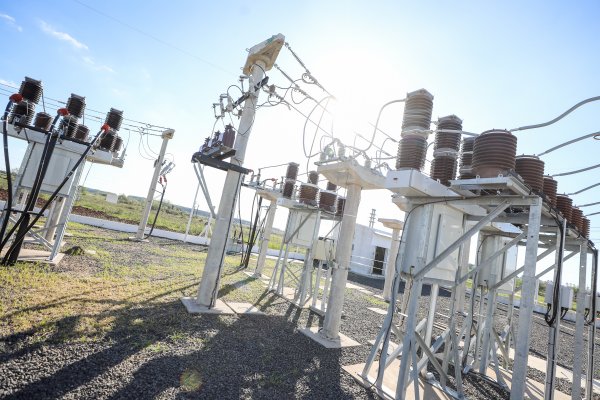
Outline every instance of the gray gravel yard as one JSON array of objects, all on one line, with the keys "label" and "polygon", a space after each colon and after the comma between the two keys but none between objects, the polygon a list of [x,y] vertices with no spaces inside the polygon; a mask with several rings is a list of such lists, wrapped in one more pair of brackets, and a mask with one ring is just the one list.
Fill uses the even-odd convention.
[{"label": "gray gravel yard", "polygon": [[[322,317],[308,310],[300,310],[282,299],[267,292],[261,281],[250,278],[237,268],[239,257],[229,257],[224,272],[220,296],[227,301],[251,301],[267,314],[263,316],[188,315],[178,298],[195,294],[205,256],[201,247],[153,238],[146,244],[128,242],[124,234],[73,224],[68,246],[79,246],[90,253],[67,255],[59,267],[21,266],[0,273],[0,397],[10,399],[106,399],[234,399],[241,398],[368,399],[377,397],[356,383],[341,367],[364,362],[384,316],[370,311],[367,307],[385,308],[384,301],[348,288],[341,331],[362,345],[333,351],[325,349],[299,332],[298,328],[322,323]],[[474,374],[465,376],[465,390],[469,399],[508,399],[508,392]],[[547,328],[542,319],[533,318],[531,353],[541,357],[546,353]],[[573,361],[573,337],[566,333],[561,336],[561,364],[569,368]],[[379,294],[384,282],[351,274],[350,281]],[[422,296],[420,315],[427,313],[428,296]],[[448,308],[449,297],[439,296],[439,309]],[[542,382],[545,375],[530,369],[530,377]],[[503,310],[498,310],[498,327],[502,326]]]}]

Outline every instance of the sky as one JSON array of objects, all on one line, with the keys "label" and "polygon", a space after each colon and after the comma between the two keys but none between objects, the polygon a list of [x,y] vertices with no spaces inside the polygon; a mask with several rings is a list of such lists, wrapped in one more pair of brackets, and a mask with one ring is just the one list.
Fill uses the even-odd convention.
[{"label": "sky", "polygon": [[[0,63],[1,101],[26,75],[43,81],[45,97],[65,101],[72,92],[86,97],[88,108],[104,112],[112,107],[123,110],[127,119],[175,129],[175,135],[168,145],[168,158],[177,164],[168,178],[167,200],[191,207],[197,182],[189,159],[213,129],[223,129],[222,121],[215,122],[212,106],[223,92],[238,97],[239,76],[249,48],[280,32],[313,75],[337,99],[328,103],[334,114],[324,116],[322,126],[348,144],[367,145],[356,133],[369,138],[381,105],[422,87],[434,95],[433,119],[454,113],[463,119],[463,130],[477,133],[494,128],[512,128],[550,120],[579,101],[600,94],[597,72],[600,61],[600,28],[596,22],[600,13],[599,2],[517,1],[489,2],[461,1],[349,1],[257,2],[155,1],[119,1],[63,0],[59,1],[26,0],[0,3],[0,34],[6,44]],[[308,169],[302,141],[309,145],[316,130],[299,112],[282,105],[258,108],[244,163],[253,170],[292,161],[300,163],[301,173]],[[162,142],[159,137],[120,130],[128,146],[124,169],[93,165],[84,185],[126,195],[146,196],[152,175],[153,161]],[[590,103],[548,128],[518,132],[518,154],[535,154],[567,140],[600,130],[596,123],[600,104]],[[560,173],[596,164],[599,142],[589,139],[544,156],[547,173]],[[366,224],[373,207],[378,217],[402,219],[402,214],[390,200],[390,191],[364,191],[357,222]],[[600,181],[597,169],[558,179],[560,193],[570,193]],[[403,106],[397,103],[383,110],[379,128],[399,140]],[[304,70],[285,47],[276,63],[294,79],[300,78]],[[219,203],[224,172],[205,171],[214,205]],[[576,205],[596,201],[600,187],[574,196]],[[253,191],[242,190],[242,217],[249,220]],[[11,140],[10,149],[13,166],[23,155],[24,143]],[[290,84],[278,70],[268,71],[271,83],[284,88]],[[600,239],[600,216],[591,216],[592,239]],[[312,84],[304,86],[316,100],[327,95]],[[284,168],[264,169],[263,177],[284,175]],[[296,107],[306,115],[314,105],[309,99]],[[395,156],[397,144],[388,140],[383,150]],[[285,227],[285,213],[278,213],[275,227]],[[585,213],[600,211],[600,206],[585,208]],[[321,114],[317,108],[311,119],[317,122]],[[200,208],[207,209],[205,200],[199,198]],[[100,123],[89,122],[93,132]],[[267,99],[263,92],[258,103]]]}]

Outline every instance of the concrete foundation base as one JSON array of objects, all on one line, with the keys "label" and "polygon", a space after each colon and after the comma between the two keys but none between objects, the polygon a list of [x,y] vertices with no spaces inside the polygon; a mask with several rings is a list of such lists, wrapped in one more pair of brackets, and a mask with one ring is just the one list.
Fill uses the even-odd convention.
[{"label": "concrete foundation base", "polygon": [[[60,263],[64,257],[65,253],[58,253],[52,260],[48,260],[49,255],[50,257],[51,252],[43,250],[37,250],[31,249],[21,248],[18,258],[18,262],[31,262],[47,264],[54,266]],[[5,250],[0,256],[4,256],[6,252]]]},{"label": "concrete foundation base", "polygon": [[327,348],[340,348],[347,347],[358,346],[361,344],[345,335],[341,333],[339,335],[339,339],[335,340],[330,340],[321,336],[319,333],[319,327],[313,327],[309,328],[305,328],[299,329],[299,331],[323,346]]},{"label": "concrete foundation base", "polygon": [[147,239],[139,239],[135,237],[128,237],[128,240],[136,242],[144,242],[146,243],[150,241]]},{"label": "concrete foundation base", "polygon": [[209,308],[204,306],[198,305],[195,298],[191,297],[184,297],[180,299],[184,305],[189,313],[196,314],[215,314],[230,315],[236,313],[230,308],[221,300],[216,300],[215,306],[213,308]]}]

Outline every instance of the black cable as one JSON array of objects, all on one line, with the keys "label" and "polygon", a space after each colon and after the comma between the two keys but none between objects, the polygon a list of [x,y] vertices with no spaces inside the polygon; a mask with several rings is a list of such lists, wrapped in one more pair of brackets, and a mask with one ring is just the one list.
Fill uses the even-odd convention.
[{"label": "black cable", "polygon": [[[57,187],[46,202],[42,207],[40,211],[29,224],[25,233],[20,237],[15,238],[15,241],[22,240],[27,232],[32,229],[35,224],[44,213],[51,203],[57,196],[64,186],[71,178],[80,165],[82,161],[86,158],[89,152],[99,139],[104,130],[101,130],[94,138],[91,142],[87,144],[87,148],[86,149],[68,173],[63,180]],[[2,247],[5,243],[4,240]]]},{"label": "black cable", "polygon": [[7,120],[8,114],[12,105],[12,101],[9,101],[6,107],[3,117],[2,121],[3,125],[3,144],[4,152],[5,164],[7,179],[7,200],[5,204],[5,215],[0,228],[0,241],[2,240],[6,231],[10,217],[12,209],[12,180],[8,147],[8,143]]},{"label": "black cable", "polygon": [[[544,316],[544,318],[548,326],[552,326],[556,320],[560,306],[560,284],[562,272],[563,259],[564,245],[564,237],[566,233],[564,230],[563,223],[559,221],[558,217],[551,214],[558,226],[560,231],[560,242],[558,250],[557,265],[555,272],[553,292],[553,303],[551,309],[549,308]],[[552,315],[549,314],[552,309]]]},{"label": "black cable", "polygon": [[[249,235],[248,246],[245,256],[243,259],[242,264],[244,269],[248,267],[249,262],[251,254],[252,248],[254,246],[256,239],[256,235],[258,223],[260,217],[262,201],[262,196],[255,195],[255,199],[258,197],[257,209],[253,225],[251,231]],[[255,201],[254,199],[252,206],[254,209],[254,205]]]},{"label": "black cable", "polygon": [[[149,238],[152,234],[156,224],[163,202],[167,186],[166,180],[165,179],[165,183],[159,182],[160,183],[162,187],[162,191],[158,207],[150,230],[148,234],[144,236],[144,240],[145,239]],[[164,177],[160,177],[163,178],[164,180]]]}]

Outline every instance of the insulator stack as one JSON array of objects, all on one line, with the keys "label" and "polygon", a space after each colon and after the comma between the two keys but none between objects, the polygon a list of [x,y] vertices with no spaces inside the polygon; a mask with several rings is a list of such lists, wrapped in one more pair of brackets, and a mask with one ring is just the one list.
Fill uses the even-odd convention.
[{"label": "insulator stack", "polygon": [[424,167],[427,149],[427,141],[424,137],[413,135],[405,136],[400,140],[396,162],[396,169],[409,168],[420,170]]},{"label": "insulator stack", "polygon": [[116,131],[120,129],[122,123],[123,117],[123,111],[117,110],[113,108],[111,108],[109,112],[107,114],[105,119],[105,123],[109,125],[109,127]]},{"label": "insulator stack", "polygon": [[229,124],[225,126],[225,130],[223,134],[223,138],[222,142],[224,146],[226,146],[233,149],[235,141],[236,133],[233,127],[233,126],[229,125]]},{"label": "insulator stack", "polygon": [[87,141],[89,134],[89,129],[87,126],[83,125],[78,125],[74,138],[81,141]]},{"label": "insulator stack", "polygon": [[421,89],[407,94],[403,116],[402,129],[402,136],[416,134],[423,135],[426,139],[430,132],[421,132],[430,130],[433,102],[433,96],[426,89]]},{"label": "insulator stack", "polygon": [[341,217],[343,217],[346,199],[343,197],[338,197],[337,208],[336,212],[336,216]]},{"label": "insulator stack", "polygon": [[451,149],[457,151],[459,150],[461,135],[459,132],[442,132],[446,130],[462,131],[462,120],[455,115],[438,118],[437,131],[435,135],[434,150],[443,149]]},{"label": "insulator stack", "polygon": [[33,119],[35,110],[35,103],[26,101],[21,101],[21,102],[14,104],[8,118],[8,123],[14,123],[17,118],[18,118],[20,124],[26,125],[30,125]]},{"label": "insulator stack", "polygon": [[297,179],[299,164],[292,162],[290,162],[287,167],[286,174],[286,179],[296,180]]},{"label": "insulator stack", "polygon": [[530,155],[517,156],[515,160],[515,172],[520,175],[525,183],[532,189],[537,192],[542,192],[544,185],[544,162],[536,156]]},{"label": "insulator stack", "polygon": [[472,179],[476,177],[472,171],[472,160],[475,137],[468,137],[463,139],[461,149],[460,166],[459,170],[460,174],[459,179]]},{"label": "insulator stack", "polygon": [[319,189],[316,185],[308,183],[302,183],[300,186],[297,198],[300,203],[306,204],[312,206],[318,206],[318,199]]},{"label": "insulator stack", "polygon": [[557,201],[557,181],[550,176],[543,176],[543,192],[552,206],[556,207]]},{"label": "insulator stack", "polygon": [[319,208],[323,210],[328,212],[335,213],[337,204],[337,194],[333,191],[325,190],[327,191],[321,191],[319,197]]},{"label": "insulator stack", "polygon": [[78,126],[77,117],[76,117],[72,115],[68,115],[68,116],[63,117],[60,124],[60,129],[62,129],[63,133],[63,137],[68,138],[74,138]]},{"label": "insulator stack", "polygon": [[517,138],[508,131],[504,130],[490,130],[483,133],[477,137],[474,142],[472,164],[473,172],[477,175],[483,178],[495,177],[501,175],[506,176],[510,171],[515,169],[515,163],[517,144]]},{"label": "insulator stack", "polygon": [[583,232],[583,213],[579,208],[574,206],[573,208],[572,206],[571,219],[571,223],[576,227],[579,232]]},{"label": "insulator stack", "polygon": [[582,229],[581,233],[584,237],[589,239],[590,229],[590,222],[588,218],[584,217],[582,219]]},{"label": "insulator stack", "polygon": [[40,129],[47,130],[49,129],[52,123],[52,116],[49,114],[42,112],[40,112],[35,115],[34,124],[35,127]]},{"label": "insulator stack", "polygon": [[439,180],[441,184],[446,186],[450,186],[450,180],[454,180],[456,175],[456,166],[457,162],[455,158],[449,157],[437,157],[432,161],[430,173],[430,177],[435,180]]},{"label": "insulator stack", "polygon": [[99,148],[106,151],[112,151],[114,146],[114,142],[116,137],[116,134],[114,130],[110,129],[102,134],[101,138],[100,136]]},{"label": "insulator stack", "polygon": [[568,195],[557,195],[556,198],[556,205],[557,209],[561,212],[563,216],[567,221],[567,222],[571,222],[572,214],[572,199],[567,196]]},{"label": "insulator stack", "polygon": [[83,116],[86,105],[85,101],[85,97],[77,95],[72,93],[68,100],[67,99],[66,107],[70,115],[80,119]]},{"label": "insulator stack", "polygon": [[330,182],[327,182],[326,190],[335,192],[337,189],[337,185],[334,184]]},{"label": "insulator stack", "polygon": [[42,83],[41,81],[37,80],[27,77],[25,77],[20,86],[19,93],[23,96],[24,100],[26,100],[34,104],[38,104],[41,98],[43,90]]},{"label": "insulator stack", "polygon": [[319,174],[315,171],[310,171],[308,174],[308,183],[315,185],[319,184],[318,183]]},{"label": "insulator stack", "polygon": [[282,194],[284,198],[291,199],[294,193],[295,185],[295,180],[290,179],[286,179],[284,185]]},{"label": "insulator stack", "polygon": [[113,144],[112,151],[114,152],[118,152],[121,150],[123,142],[123,140],[120,136],[116,136],[114,141]]}]

